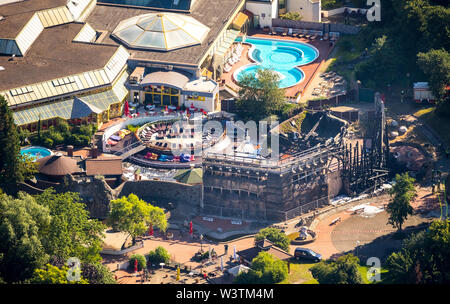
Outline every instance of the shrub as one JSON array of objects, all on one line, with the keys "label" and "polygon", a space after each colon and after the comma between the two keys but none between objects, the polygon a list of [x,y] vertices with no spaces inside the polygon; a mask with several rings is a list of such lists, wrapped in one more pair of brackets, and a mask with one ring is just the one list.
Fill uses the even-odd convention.
[{"label": "shrub", "polygon": [[262,241],[260,240],[266,239],[270,241],[283,250],[288,251],[289,249],[290,240],[289,239],[284,233],[279,230],[275,228],[267,227],[268,228],[261,229],[255,237],[255,242]]},{"label": "shrub", "polygon": [[147,267],[147,263],[146,259],[143,255],[139,254],[132,254],[134,255],[130,256],[129,263],[129,268],[133,270],[134,270],[135,261],[137,258],[138,263],[137,267],[139,271]]},{"label": "shrub", "polygon": [[133,133],[134,133],[138,130],[140,126],[138,125],[127,125],[127,129]]},{"label": "shrub", "polygon": [[52,148],[54,144],[53,140],[50,138],[47,137],[43,139],[42,143],[45,147]]},{"label": "shrub", "polygon": [[170,260],[170,255],[168,251],[163,247],[159,246],[154,251],[150,251],[148,255],[148,259],[149,263],[156,264],[164,263],[167,264]]}]

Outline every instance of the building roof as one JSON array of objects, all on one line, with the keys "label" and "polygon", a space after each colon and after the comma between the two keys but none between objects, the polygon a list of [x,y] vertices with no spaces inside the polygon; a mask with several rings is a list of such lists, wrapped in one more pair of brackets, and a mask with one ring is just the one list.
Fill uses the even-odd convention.
[{"label": "building roof", "polygon": [[53,176],[64,176],[68,174],[78,173],[82,171],[77,164],[77,160],[73,158],[57,154],[41,158],[35,161],[38,163],[38,171],[43,174]]},{"label": "building roof", "polygon": [[46,28],[33,43],[25,57],[16,57],[12,60],[6,56],[0,56],[0,66],[4,66],[5,70],[0,72],[0,91],[50,80],[89,71],[103,68],[114,54],[117,50],[117,46],[81,43],[72,41],[84,26],[82,23],[69,23],[53,27]]},{"label": "building roof", "polygon": [[186,84],[189,80],[189,75],[180,71],[172,71],[160,70],[162,71],[157,71],[149,73],[150,74],[145,75],[140,84],[143,85],[155,84],[156,85],[160,84],[161,85],[168,85],[176,87],[182,90]]},{"label": "building roof", "polygon": [[187,15],[174,13],[151,13],[137,16],[121,21],[114,31],[112,35],[131,48],[168,51],[180,48],[201,44],[209,31],[210,29],[195,19]]},{"label": "building roof", "polygon": [[179,182],[189,184],[201,184],[203,181],[202,177],[203,175],[203,170],[200,168],[197,168],[193,169],[188,169],[179,171],[173,178]]},{"label": "building roof", "polygon": [[[168,52],[136,50],[128,49],[132,55],[131,59],[142,60],[146,61],[179,64],[198,65],[211,44],[215,39],[223,28],[237,7],[242,4],[245,0],[196,0],[192,7],[189,15],[211,29],[210,30],[205,40],[199,45],[189,47],[175,50]],[[86,21],[98,31],[107,31],[110,35],[120,22],[131,17],[144,14],[159,11],[145,9],[113,6],[97,4],[97,5]],[[105,43],[118,44],[119,42],[113,39],[109,34],[101,42]]]},{"label": "building roof", "polygon": [[111,175],[122,175],[123,170],[122,169],[122,160],[119,156],[114,158],[104,158],[86,159],[85,161],[86,175],[102,175],[106,176]]},{"label": "building roof", "polygon": [[31,1],[23,1],[15,2],[3,5],[0,5],[0,16],[3,16],[4,18],[0,23],[0,38],[14,38],[20,33],[23,28],[28,22],[35,12],[39,11],[58,7],[67,5],[67,0],[33,0]]},{"label": "building roof", "polygon": [[191,6],[191,2],[196,1],[186,0],[175,0],[171,1],[151,0],[141,1],[143,0],[96,0],[100,3],[104,3],[120,5],[134,6],[138,6],[157,9],[171,10],[184,11],[189,11]]},{"label": "building roof", "polygon": [[287,252],[274,245],[271,241],[265,239],[260,241],[256,242],[255,246],[241,251],[237,252],[238,255],[243,258],[247,261],[251,262],[259,253],[259,252],[264,251],[268,253],[281,260],[286,260],[292,258],[293,256]]}]

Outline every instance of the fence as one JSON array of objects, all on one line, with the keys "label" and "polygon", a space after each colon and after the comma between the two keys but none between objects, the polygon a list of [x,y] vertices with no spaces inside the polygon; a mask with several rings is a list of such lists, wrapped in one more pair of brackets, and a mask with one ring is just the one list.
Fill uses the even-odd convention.
[{"label": "fence", "polygon": [[324,33],[329,32],[338,32],[344,34],[351,34],[353,35],[359,33],[359,28],[355,26],[351,25],[342,24],[334,23],[326,23],[305,21],[291,20],[285,19],[281,19],[275,18],[277,19],[272,19],[272,27],[277,27],[292,28],[312,30],[323,31]]}]

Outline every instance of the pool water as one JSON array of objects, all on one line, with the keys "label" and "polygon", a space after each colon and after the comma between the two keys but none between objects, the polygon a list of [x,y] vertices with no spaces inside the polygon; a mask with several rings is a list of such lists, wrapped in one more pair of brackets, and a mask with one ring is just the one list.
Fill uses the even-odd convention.
[{"label": "pool water", "polygon": [[35,160],[48,156],[52,155],[52,152],[48,149],[43,147],[35,146],[31,146],[33,147],[22,148],[19,152],[23,155],[27,154],[32,158]]},{"label": "pool water", "polygon": [[[320,55],[317,49],[311,45],[302,42],[279,40],[260,38],[250,38],[245,39],[245,43],[252,44],[249,54],[250,58],[258,64],[249,64],[242,67],[235,71],[233,76],[238,82],[244,73],[256,74],[259,68],[267,68],[272,69],[282,75],[280,82],[280,88],[286,88],[296,85],[304,79],[304,73],[297,67],[313,62]],[[235,41],[241,41],[240,36]]]}]

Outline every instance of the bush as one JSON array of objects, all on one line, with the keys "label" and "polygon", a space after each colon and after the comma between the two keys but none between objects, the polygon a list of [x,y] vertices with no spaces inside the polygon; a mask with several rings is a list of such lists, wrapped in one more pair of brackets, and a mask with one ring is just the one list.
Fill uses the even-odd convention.
[{"label": "bush", "polygon": [[163,263],[167,264],[170,260],[170,255],[168,251],[163,247],[159,246],[154,251],[150,251],[148,255],[148,259],[149,263],[154,264],[158,264]]},{"label": "bush", "polygon": [[127,125],[127,129],[133,133],[134,133],[138,130],[140,126],[138,125]]},{"label": "bush", "polygon": [[42,144],[42,145],[48,148],[52,148],[54,144],[53,140],[50,138],[46,138],[48,137],[44,138],[43,137]]},{"label": "bush", "polygon": [[270,241],[283,250],[288,251],[289,249],[290,240],[289,239],[284,233],[279,230],[275,228],[267,227],[268,228],[261,229],[255,237],[255,242],[262,241],[260,240],[266,239]]},{"label": "bush", "polygon": [[135,261],[137,258],[138,263],[137,267],[139,271],[147,267],[147,263],[146,259],[143,255],[139,254],[132,254],[134,255],[130,256],[129,263],[129,268],[132,270],[134,270]]}]

